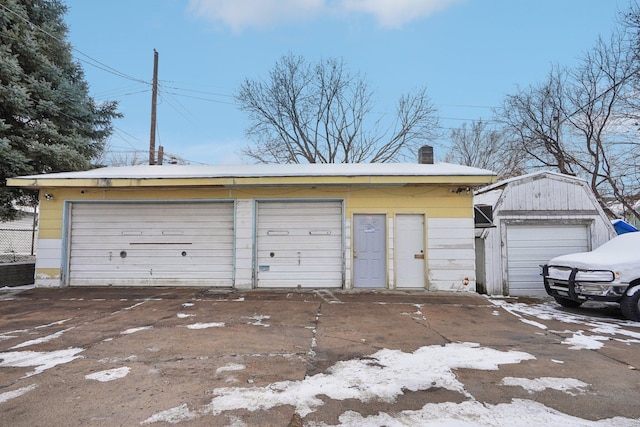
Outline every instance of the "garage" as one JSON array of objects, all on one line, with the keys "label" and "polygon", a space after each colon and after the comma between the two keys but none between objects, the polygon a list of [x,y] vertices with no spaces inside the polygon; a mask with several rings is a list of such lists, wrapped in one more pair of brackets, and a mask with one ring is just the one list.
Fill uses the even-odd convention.
[{"label": "garage", "polygon": [[507,271],[509,296],[542,296],[546,295],[540,276],[540,265],[545,264],[553,257],[570,253],[589,251],[588,227],[584,225],[552,225],[548,224],[528,225],[513,225],[509,224],[506,228],[507,234]]},{"label": "garage", "polygon": [[256,246],[257,250],[256,263],[256,285],[261,288],[337,288],[343,286],[343,211],[342,202],[337,200],[317,201],[258,201],[256,207]]},{"label": "garage", "polygon": [[69,204],[68,213],[69,233],[68,284],[72,286],[212,286],[233,287],[234,202],[74,202]]},{"label": "garage", "polygon": [[571,253],[588,251],[598,247],[613,237],[615,232],[609,219],[599,204],[587,182],[576,177],[546,171],[511,178],[488,186],[476,192],[474,196],[474,204],[476,208],[476,270],[480,289],[490,295],[503,295],[537,297],[546,296],[539,268],[553,257]]},{"label": "garage", "polygon": [[[461,165],[429,163],[430,156],[421,156],[419,163],[200,165],[145,165],[110,167],[11,178],[7,185],[39,191],[39,214],[35,283],[37,287],[139,286],[193,286],[235,289],[300,289],[407,288],[438,291],[475,291],[472,188],[494,182],[494,172]],[[369,277],[380,277],[382,281],[355,282],[364,275],[359,262],[366,257],[355,234],[358,229],[369,239],[374,233],[382,237],[373,255],[378,267]],[[383,221],[375,231],[369,218]],[[361,229],[354,223],[364,218]]]}]

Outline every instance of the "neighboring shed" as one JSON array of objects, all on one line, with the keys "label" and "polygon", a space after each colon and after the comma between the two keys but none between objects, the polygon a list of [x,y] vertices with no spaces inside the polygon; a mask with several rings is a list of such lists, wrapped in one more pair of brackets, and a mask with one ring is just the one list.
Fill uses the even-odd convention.
[{"label": "neighboring shed", "polygon": [[40,217],[36,273],[36,286],[196,286],[248,288],[376,288],[446,290],[475,290],[475,266],[473,204],[473,189],[494,182],[496,176],[490,171],[455,164],[340,164],[208,166],[142,166],[107,168],[86,171],[11,178],[8,185],[40,189]]},{"label": "neighboring shed", "polygon": [[540,265],[559,255],[592,250],[612,238],[615,234],[612,224],[598,203],[593,193],[585,181],[574,177],[551,172],[540,172],[505,180],[476,191],[474,202],[476,209],[490,207],[493,215],[493,226],[476,229],[476,252],[478,288],[491,295],[530,296],[542,296],[546,295],[540,275]]}]

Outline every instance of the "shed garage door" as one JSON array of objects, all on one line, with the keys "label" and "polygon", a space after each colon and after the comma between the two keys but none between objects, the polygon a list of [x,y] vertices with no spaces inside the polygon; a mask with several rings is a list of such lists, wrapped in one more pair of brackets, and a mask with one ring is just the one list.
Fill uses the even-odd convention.
[{"label": "shed garage door", "polygon": [[509,296],[546,296],[540,273],[540,265],[547,263],[551,258],[569,253],[589,251],[588,229],[586,225],[507,225],[507,269]]},{"label": "shed garage door", "polygon": [[233,286],[234,206],[232,202],[182,203],[78,203],[71,204],[68,284],[78,286],[86,285],[95,286],[105,285],[122,286]]},{"label": "shed garage door", "polygon": [[341,287],[343,282],[342,205],[341,201],[313,201],[279,202],[266,201],[257,203],[257,270],[256,275],[258,287],[299,287],[308,288]]}]

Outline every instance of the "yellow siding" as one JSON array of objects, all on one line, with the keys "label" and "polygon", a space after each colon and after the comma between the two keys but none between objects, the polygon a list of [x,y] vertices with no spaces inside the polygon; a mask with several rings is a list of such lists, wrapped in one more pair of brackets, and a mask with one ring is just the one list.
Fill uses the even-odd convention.
[{"label": "yellow siding", "polygon": [[[87,189],[71,188],[41,189],[39,238],[62,238],[63,208],[65,200],[136,200],[235,199],[242,200],[246,199],[295,198],[329,198],[344,199],[347,218],[358,212],[393,214],[405,212],[424,213],[431,218],[471,218],[473,202],[472,194],[451,192],[451,186],[422,185],[403,187],[336,187],[302,188],[298,187],[237,189],[211,188],[155,188],[135,189],[131,188]],[[44,194],[53,195],[53,200],[45,200]]]}]

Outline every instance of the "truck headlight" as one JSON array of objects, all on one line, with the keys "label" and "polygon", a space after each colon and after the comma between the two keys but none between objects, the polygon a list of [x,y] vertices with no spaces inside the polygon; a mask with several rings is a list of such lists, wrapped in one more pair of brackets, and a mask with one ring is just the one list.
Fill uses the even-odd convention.
[{"label": "truck headlight", "polygon": [[575,277],[576,282],[611,282],[615,280],[615,275],[612,271],[602,270],[597,270],[593,271],[587,270],[579,270]]}]

